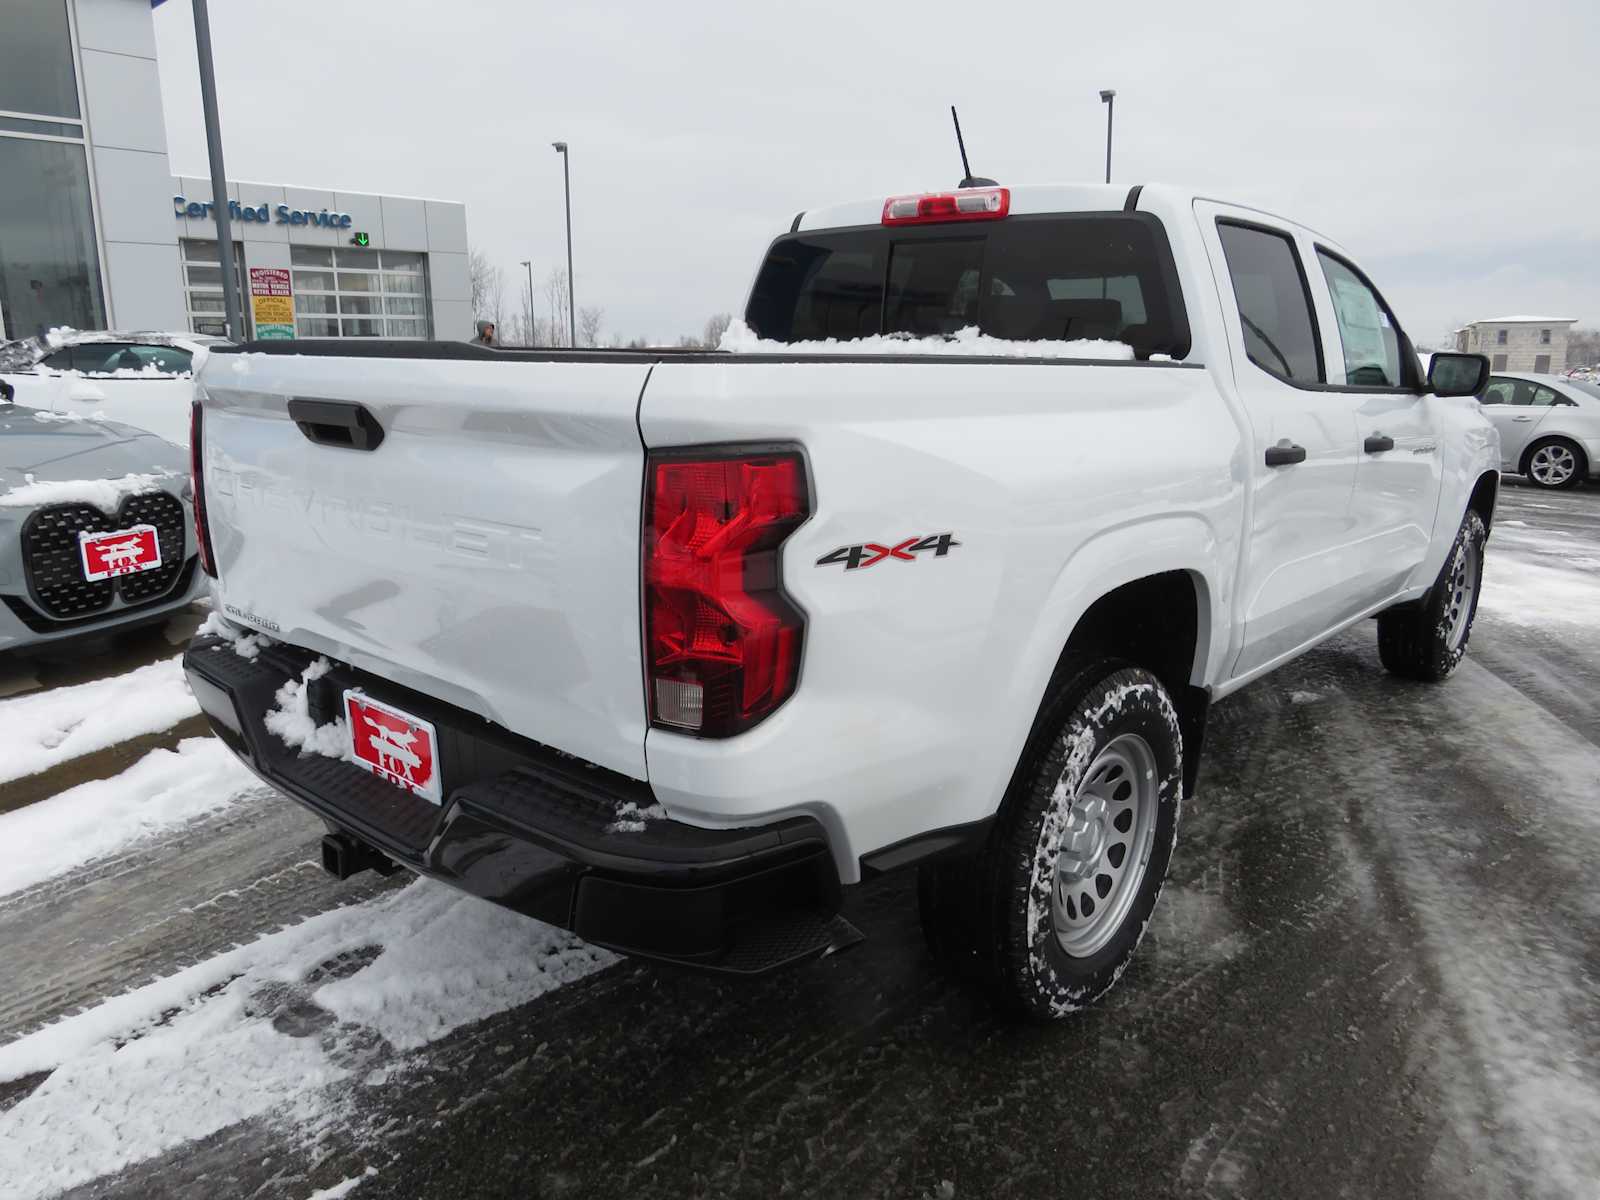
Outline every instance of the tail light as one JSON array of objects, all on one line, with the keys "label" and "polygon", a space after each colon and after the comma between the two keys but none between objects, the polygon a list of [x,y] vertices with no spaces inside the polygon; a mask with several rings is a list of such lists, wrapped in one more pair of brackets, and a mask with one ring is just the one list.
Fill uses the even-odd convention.
[{"label": "tail light", "polygon": [[202,437],[203,427],[202,404],[197,398],[191,405],[190,439],[191,489],[196,541],[201,569],[209,576],[215,578],[217,574],[207,525],[204,493]]},{"label": "tail light", "polygon": [[727,737],[754,726],[791,696],[797,683],[805,619],[782,590],[779,557],[781,544],[812,512],[804,462],[798,451],[781,447],[652,454],[648,465],[642,572],[648,700],[652,725],[709,737]]},{"label": "tail light", "polygon": [[1004,218],[1009,212],[1009,189],[1005,187],[962,188],[952,192],[920,194],[887,198],[882,215],[882,225],[904,225]]}]

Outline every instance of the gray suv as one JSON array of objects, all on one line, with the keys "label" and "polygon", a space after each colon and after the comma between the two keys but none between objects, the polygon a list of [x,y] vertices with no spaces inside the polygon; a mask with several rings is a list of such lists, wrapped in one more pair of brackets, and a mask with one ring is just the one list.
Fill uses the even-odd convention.
[{"label": "gray suv", "polygon": [[205,575],[198,570],[190,501],[189,464],[183,451],[156,436],[113,421],[69,417],[15,404],[9,387],[0,380],[0,652],[40,645],[87,633],[101,633],[162,619],[206,592]]}]

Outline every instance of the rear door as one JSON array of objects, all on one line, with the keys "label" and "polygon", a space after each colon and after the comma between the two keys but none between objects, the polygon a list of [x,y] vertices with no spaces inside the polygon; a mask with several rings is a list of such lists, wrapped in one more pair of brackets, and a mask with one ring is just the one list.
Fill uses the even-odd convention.
[{"label": "rear door", "polygon": [[1305,264],[1311,245],[1298,230],[1250,211],[1198,200],[1195,206],[1216,279],[1230,345],[1234,382],[1256,437],[1247,465],[1251,515],[1238,600],[1244,630],[1233,675],[1248,673],[1303,645],[1359,611],[1363,594],[1354,579],[1360,551],[1351,508],[1356,474],[1356,397],[1328,389],[1326,367]]},{"label": "rear door", "polygon": [[[639,586],[643,454],[635,413],[650,361],[342,357],[212,352],[201,374],[205,400],[203,447],[207,507],[218,568],[217,605],[223,615],[468,710],[519,734],[637,778],[645,777]],[[340,421],[371,422],[383,435],[370,449],[337,444]],[[292,400],[305,428],[289,417]]]},{"label": "rear door", "polygon": [[1324,312],[1323,331],[1331,387],[1356,399],[1358,463],[1352,512],[1360,539],[1357,581],[1370,604],[1404,589],[1428,555],[1442,485],[1439,400],[1423,393],[1417,362],[1389,306],[1363,273],[1337,251],[1318,243],[1312,293]]}]

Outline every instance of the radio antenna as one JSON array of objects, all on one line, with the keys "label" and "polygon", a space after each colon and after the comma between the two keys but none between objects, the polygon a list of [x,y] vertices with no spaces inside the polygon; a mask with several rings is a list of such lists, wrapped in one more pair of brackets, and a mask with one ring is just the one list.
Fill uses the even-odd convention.
[{"label": "radio antenna", "polygon": [[958,186],[963,188],[981,186],[995,186],[995,181],[987,178],[973,176],[970,169],[970,165],[964,143],[956,107],[952,105],[950,110],[963,166],[963,178]]}]

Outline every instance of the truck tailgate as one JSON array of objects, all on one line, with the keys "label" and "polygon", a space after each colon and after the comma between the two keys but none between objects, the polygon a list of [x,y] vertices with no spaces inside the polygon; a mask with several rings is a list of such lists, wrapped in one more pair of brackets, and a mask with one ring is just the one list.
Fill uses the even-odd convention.
[{"label": "truck tailgate", "polygon": [[[517,733],[637,778],[645,776],[638,575],[643,454],[635,416],[649,361],[499,361],[216,353],[202,374],[204,479],[222,615],[472,711]],[[361,407],[382,427],[382,441],[371,450],[316,443],[289,416],[291,399]]]}]

